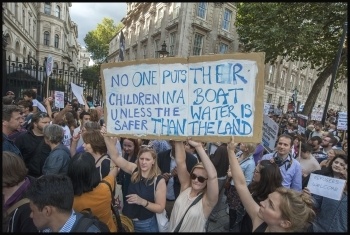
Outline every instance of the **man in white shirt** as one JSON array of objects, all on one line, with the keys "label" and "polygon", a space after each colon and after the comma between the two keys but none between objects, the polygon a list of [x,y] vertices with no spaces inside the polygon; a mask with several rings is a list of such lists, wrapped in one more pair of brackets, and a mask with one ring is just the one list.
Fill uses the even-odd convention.
[{"label": "man in white shirt", "polygon": [[35,113],[39,111],[47,113],[47,111],[43,104],[40,103],[36,98],[36,92],[31,89],[29,90],[27,90],[23,91],[23,96],[24,100],[28,100],[32,102],[33,104],[33,113]]},{"label": "man in white shirt", "polygon": [[[75,136],[79,134],[80,131],[81,133],[81,129],[87,121],[90,121],[90,113],[85,111],[82,111],[79,116],[80,122],[80,126],[78,126],[78,127],[74,129],[73,134],[73,136]],[[77,144],[76,149],[77,149],[82,146],[84,142],[83,141],[82,136],[81,134]]]},{"label": "man in white shirt", "polygon": [[301,166],[303,179],[316,170],[320,170],[321,169],[320,165],[316,159],[312,154],[312,146],[306,143],[301,143],[301,152],[300,157],[295,158],[298,160]]}]

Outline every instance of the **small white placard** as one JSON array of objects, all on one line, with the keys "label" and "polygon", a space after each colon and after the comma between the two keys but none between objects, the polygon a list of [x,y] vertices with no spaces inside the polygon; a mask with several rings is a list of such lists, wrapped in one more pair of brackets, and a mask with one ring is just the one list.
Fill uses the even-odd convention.
[{"label": "small white placard", "polygon": [[345,180],[316,174],[311,173],[309,181],[307,187],[313,195],[314,194],[319,195],[325,197],[336,200],[340,200],[345,186]]}]

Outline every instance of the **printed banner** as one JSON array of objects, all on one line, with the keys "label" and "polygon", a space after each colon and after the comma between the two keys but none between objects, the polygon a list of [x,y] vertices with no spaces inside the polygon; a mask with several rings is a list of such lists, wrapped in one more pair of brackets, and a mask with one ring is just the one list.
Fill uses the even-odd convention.
[{"label": "printed banner", "polygon": [[262,143],[265,148],[270,152],[274,151],[275,145],[277,140],[279,127],[277,123],[272,119],[266,115],[264,115],[263,122],[263,129]]}]

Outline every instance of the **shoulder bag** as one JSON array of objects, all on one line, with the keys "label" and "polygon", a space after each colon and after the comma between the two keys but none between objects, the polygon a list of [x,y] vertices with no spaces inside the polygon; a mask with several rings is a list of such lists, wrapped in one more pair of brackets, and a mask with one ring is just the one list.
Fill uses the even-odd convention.
[{"label": "shoulder bag", "polygon": [[[166,210],[164,208],[163,211],[160,213],[156,213],[157,222],[158,226],[159,232],[168,232],[169,230],[169,220],[167,216]],[[156,187],[157,175],[154,180],[154,199],[155,201],[156,191]]]},{"label": "shoulder bag", "polygon": [[134,226],[132,221],[131,220],[131,219],[124,215],[120,215],[119,211],[116,205],[115,206],[115,202],[113,199],[113,194],[111,185],[106,181],[104,180],[102,180],[103,183],[107,184],[110,190],[112,198],[111,207],[111,209],[113,213],[113,219],[117,226],[118,233],[119,232],[134,232]]},{"label": "shoulder bag", "polygon": [[203,197],[203,193],[199,195],[192,203],[187,209],[182,218],[180,222],[176,227],[174,231],[174,233],[180,232],[179,231],[183,222],[185,216],[190,208],[194,205]]}]

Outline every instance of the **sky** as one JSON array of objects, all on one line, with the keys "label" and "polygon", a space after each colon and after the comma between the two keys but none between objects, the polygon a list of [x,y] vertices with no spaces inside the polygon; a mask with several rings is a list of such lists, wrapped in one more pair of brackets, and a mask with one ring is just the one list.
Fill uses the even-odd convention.
[{"label": "sky", "polygon": [[96,29],[98,23],[101,23],[103,18],[108,17],[113,19],[116,24],[120,23],[122,18],[126,16],[127,6],[126,2],[111,3],[107,2],[95,3],[76,3],[72,2],[72,7],[69,8],[71,20],[75,22],[78,26],[78,39],[77,37],[78,42],[81,46],[85,46],[84,39],[87,33],[92,30]]}]

